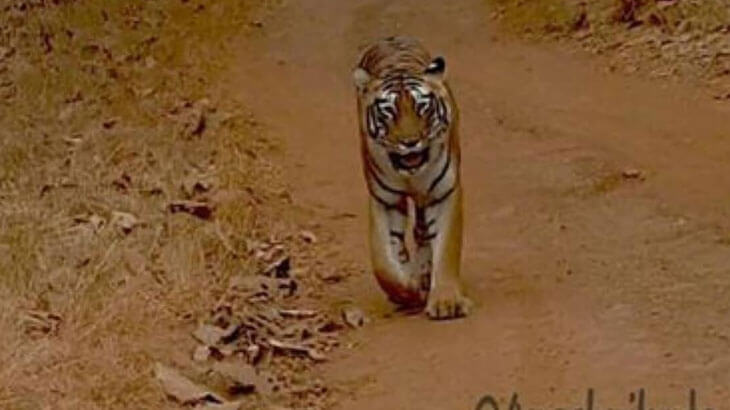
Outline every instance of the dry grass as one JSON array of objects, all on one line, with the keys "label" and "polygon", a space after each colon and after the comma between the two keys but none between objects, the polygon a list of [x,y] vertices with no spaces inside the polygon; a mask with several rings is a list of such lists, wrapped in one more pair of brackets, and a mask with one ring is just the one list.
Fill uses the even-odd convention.
[{"label": "dry grass", "polygon": [[726,0],[604,0],[592,1],[570,0],[547,0],[530,2],[523,0],[484,0],[493,10],[492,15],[510,32],[533,39],[546,39],[557,40],[579,45],[590,52],[608,56],[610,71],[639,72],[654,77],[684,79],[708,85],[710,91],[717,99],[730,99],[730,10]]},{"label": "dry grass", "polygon": [[505,29],[515,34],[542,34],[560,32],[566,31],[574,17],[575,11],[571,6],[571,2],[564,0],[531,1],[527,0],[486,0],[487,4],[494,10],[493,15],[499,19]]},{"label": "dry grass", "polygon": [[[248,273],[250,262],[238,256],[247,238],[257,235],[270,213],[260,204],[275,200],[280,186],[276,170],[261,154],[273,147],[259,136],[254,121],[215,84],[214,78],[229,62],[228,38],[246,28],[253,14],[272,5],[270,0],[189,1],[15,0],[0,8],[0,364],[0,409],[164,408],[168,403],[150,377],[154,360],[171,360],[190,342],[180,330],[209,307],[230,275]],[[170,200],[188,197],[216,206],[213,220],[204,220],[185,214],[171,214],[165,209]],[[124,224],[125,213],[137,219],[133,227]],[[196,192],[190,192],[195,181],[202,181]]]},{"label": "dry grass", "polygon": [[520,33],[548,34],[557,32],[561,33],[570,32],[580,15],[585,14],[591,27],[600,31],[610,30],[612,26],[620,29],[642,25],[658,27],[667,32],[686,31],[692,29],[698,29],[705,32],[715,32],[730,24],[730,11],[725,0],[599,0],[595,1],[575,0],[543,0],[539,1],[517,0],[484,0],[509,31]]}]

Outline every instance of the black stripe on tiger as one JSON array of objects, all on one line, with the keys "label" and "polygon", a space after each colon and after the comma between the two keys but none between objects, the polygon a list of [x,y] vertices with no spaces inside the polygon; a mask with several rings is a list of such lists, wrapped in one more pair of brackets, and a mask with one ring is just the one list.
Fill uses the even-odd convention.
[{"label": "black stripe on tiger", "polygon": [[387,125],[378,114],[376,104],[371,104],[367,109],[366,118],[368,133],[370,137],[375,139],[379,137],[384,136],[387,132]]},{"label": "black stripe on tiger", "polygon": [[438,205],[443,202],[455,191],[456,187],[456,185],[454,185],[445,193],[441,196],[426,204],[426,208],[432,207]]},{"label": "black stripe on tiger", "polygon": [[401,206],[397,202],[394,204],[388,202],[380,197],[371,190],[369,190],[370,195],[378,202],[382,205],[388,210],[395,210],[404,215],[406,215],[408,211],[403,211]]},{"label": "black stripe on tiger", "polygon": [[390,193],[402,196],[407,194],[405,191],[399,190],[391,187],[384,182],[378,177],[377,173],[370,168],[375,164],[370,163],[373,162],[368,158],[366,161],[368,168],[369,173],[377,184],[384,190]]},{"label": "black stripe on tiger", "polygon": [[367,168],[368,171],[372,173],[382,174],[384,172],[383,171],[379,165],[374,161],[372,159],[369,155],[365,155],[365,164]]},{"label": "black stripe on tiger", "polygon": [[442,169],[437,176],[431,183],[427,192],[431,193],[438,185],[445,176],[447,172],[451,165],[451,148],[449,147],[445,153],[447,155],[447,159]]},{"label": "black stripe on tiger", "polygon": [[420,234],[416,233],[416,238],[421,244],[432,240],[438,236],[438,232],[436,232],[432,233]]},{"label": "black stripe on tiger", "polygon": [[422,225],[417,225],[414,230],[414,234],[415,238],[421,242],[431,240],[437,236],[438,232],[430,232],[430,227]]},{"label": "black stripe on tiger", "polygon": [[402,241],[406,240],[405,239],[405,233],[403,232],[392,230],[390,231],[389,232],[390,236],[396,237],[398,239]]}]

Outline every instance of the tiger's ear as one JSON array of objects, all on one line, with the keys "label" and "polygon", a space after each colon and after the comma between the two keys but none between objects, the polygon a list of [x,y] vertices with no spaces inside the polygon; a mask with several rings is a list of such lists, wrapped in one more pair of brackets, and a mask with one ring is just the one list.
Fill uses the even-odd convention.
[{"label": "tiger's ear", "polygon": [[434,58],[424,71],[427,76],[432,76],[442,81],[445,77],[446,66],[444,57],[439,56]]},{"label": "tiger's ear", "polygon": [[365,90],[366,85],[371,81],[371,75],[367,71],[360,67],[358,67],[353,70],[353,80],[355,85],[359,91]]}]

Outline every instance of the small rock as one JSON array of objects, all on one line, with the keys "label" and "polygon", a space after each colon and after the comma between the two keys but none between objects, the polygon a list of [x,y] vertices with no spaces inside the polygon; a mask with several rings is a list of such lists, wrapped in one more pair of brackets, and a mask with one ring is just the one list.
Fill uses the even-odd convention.
[{"label": "small rock", "polygon": [[305,230],[300,232],[300,237],[307,243],[313,244],[317,242],[317,238],[315,234],[314,233],[310,231]]},{"label": "small rock", "polygon": [[721,92],[714,95],[713,94],[713,98],[718,101],[723,101],[730,100],[730,92]]},{"label": "small rock", "polygon": [[622,173],[622,176],[626,179],[643,179],[643,173],[641,170],[633,168],[627,168],[629,169],[625,169]]},{"label": "small rock", "polygon": [[344,322],[351,327],[354,328],[362,327],[366,323],[366,319],[364,313],[360,308],[353,306],[347,306],[342,311],[342,317]]}]

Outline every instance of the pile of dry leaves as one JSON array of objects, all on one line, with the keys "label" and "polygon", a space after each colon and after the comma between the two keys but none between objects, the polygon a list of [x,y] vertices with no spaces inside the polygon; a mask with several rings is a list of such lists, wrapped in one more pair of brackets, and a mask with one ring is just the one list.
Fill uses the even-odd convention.
[{"label": "pile of dry leaves", "polygon": [[[322,281],[309,275],[298,276],[292,268],[292,257],[287,242],[273,239],[265,241],[249,241],[247,253],[259,263],[258,275],[236,276],[231,278],[227,288],[211,311],[192,333],[197,345],[192,353],[189,367],[180,371],[158,363],[155,373],[167,395],[183,405],[236,408],[274,401],[301,408],[324,408],[329,401],[328,388],[321,381],[311,377],[309,371],[314,364],[327,360],[327,353],[340,345],[339,333],[348,328],[356,328],[365,324],[366,319],[362,311],[354,306],[347,306],[338,311],[321,311],[299,306],[312,303],[298,294],[301,288],[322,286],[316,282]],[[307,230],[299,234],[301,241],[312,246],[316,241],[316,236]],[[183,373],[191,374],[188,379]]]}]

